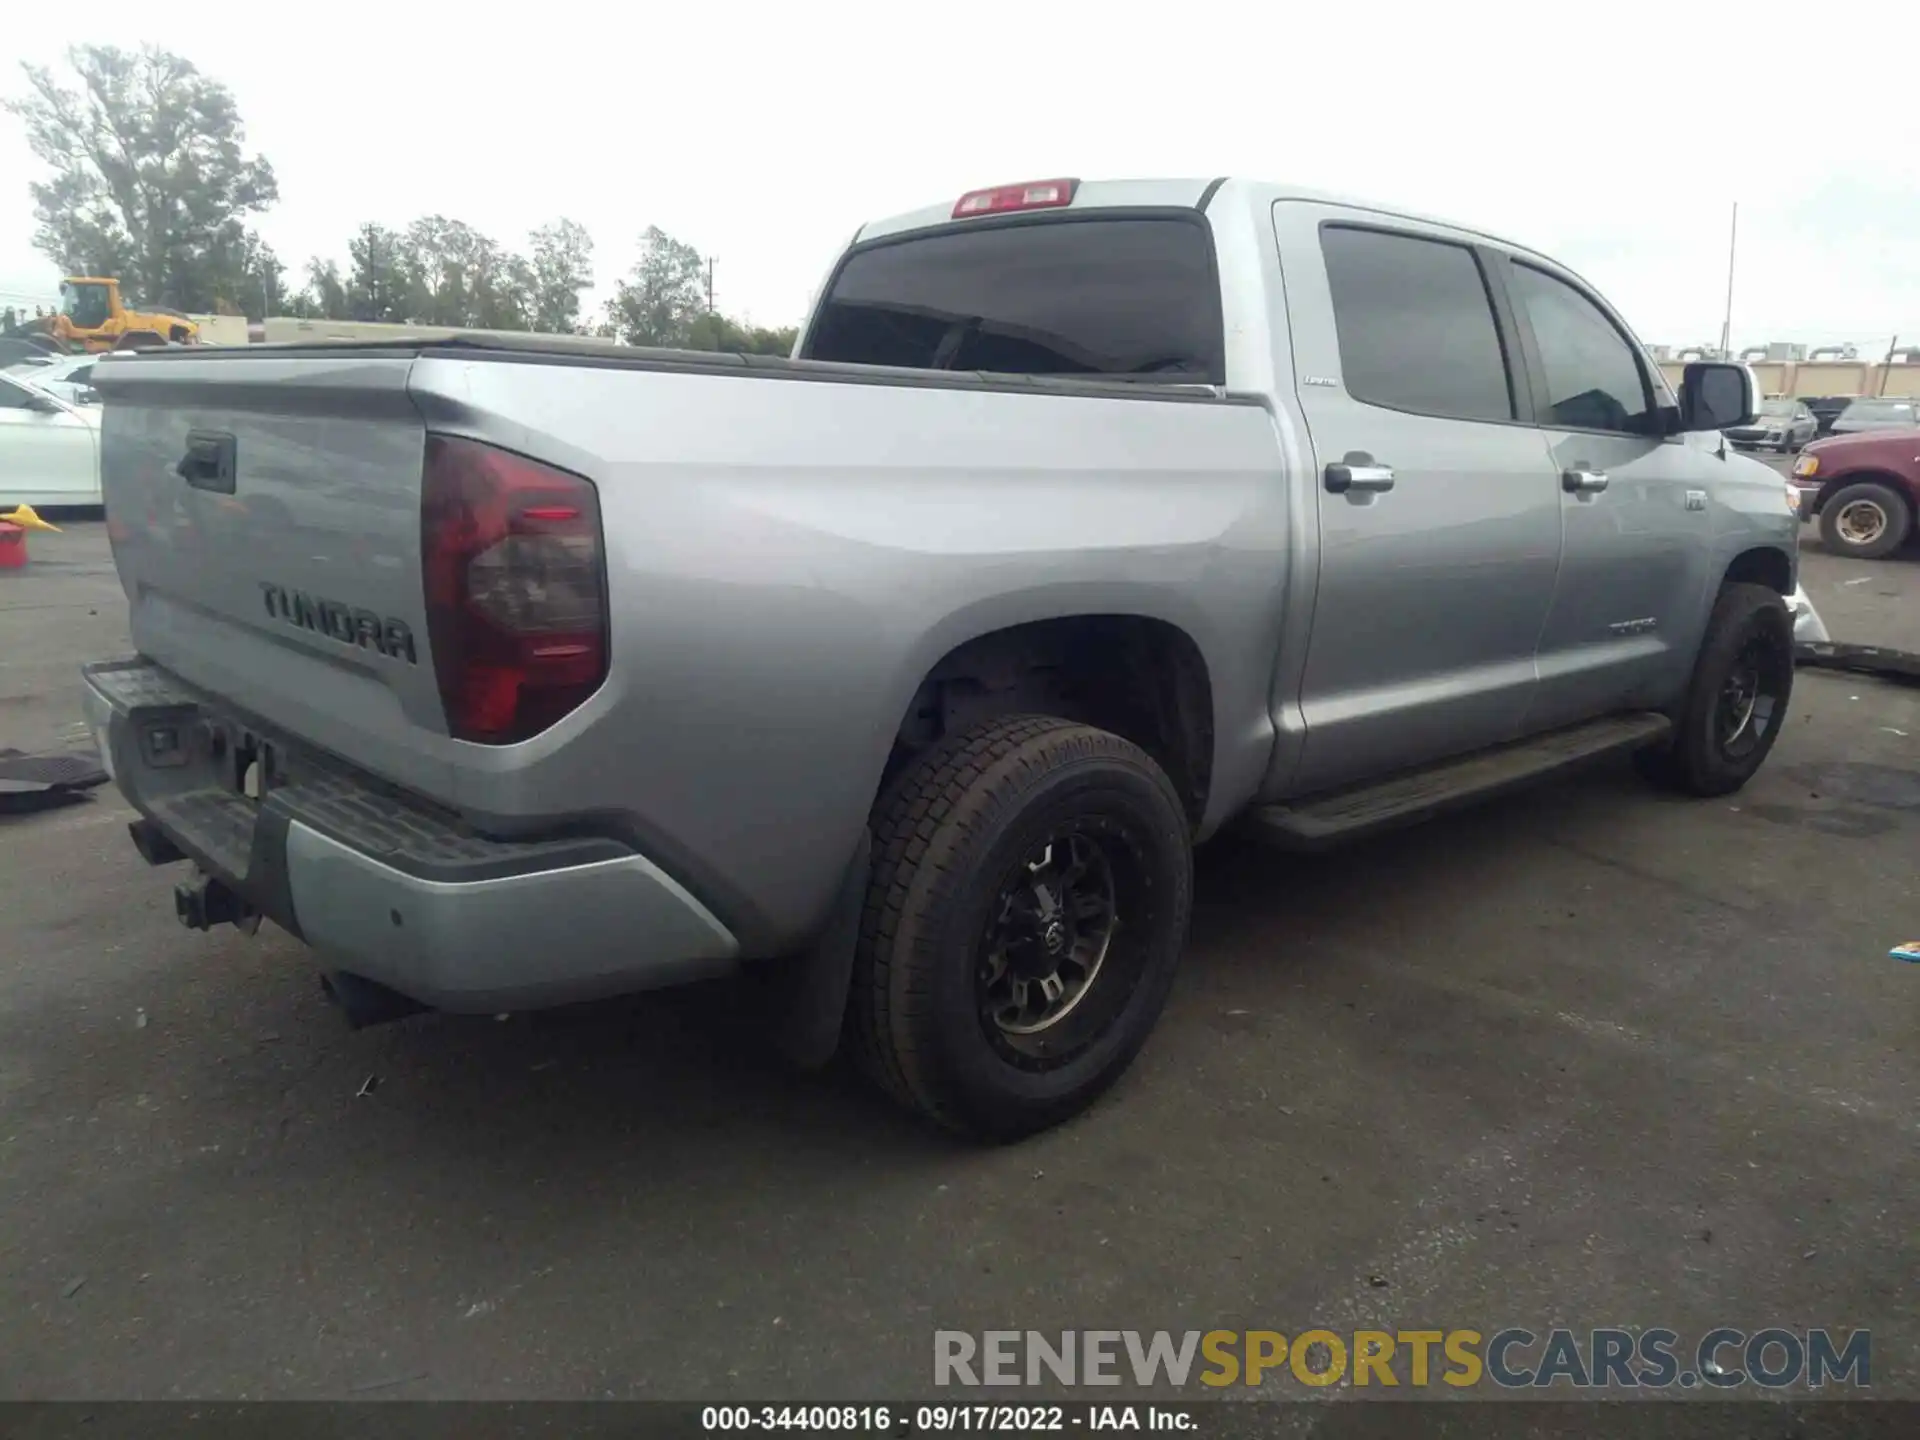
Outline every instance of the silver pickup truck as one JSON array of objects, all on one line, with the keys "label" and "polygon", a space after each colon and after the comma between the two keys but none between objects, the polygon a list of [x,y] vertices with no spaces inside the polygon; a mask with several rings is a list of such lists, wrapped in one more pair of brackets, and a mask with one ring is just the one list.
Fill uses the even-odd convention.
[{"label": "silver pickup truck", "polygon": [[277,923],[316,951],[333,994],[359,1022],[424,1007],[490,1013],[747,971],[776,1006],[781,1042],[811,1063],[845,1045],[897,1099],[956,1130],[1001,1139],[1044,1128],[1083,1107],[1127,1067],[1162,1010],[1189,927],[1192,847],[1233,821],[1286,847],[1331,845],[1620,750],[1661,783],[1707,797],[1742,786],[1779,735],[1791,686],[1797,525],[1784,481],[1721,439],[1758,407],[1741,366],[1691,365],[1676,397],[1618,316],[1580,277],[1525,247],[1439,221],[1246,181],[1060,182],[998,187],[862,228],[832,269],[792,359],[648,351],[588,340],[455,340],[182,351],[102,361],[104,491],[138,657],[88,667],[88,714],[153,864],[191,863],[175,902],[188,925]]}]

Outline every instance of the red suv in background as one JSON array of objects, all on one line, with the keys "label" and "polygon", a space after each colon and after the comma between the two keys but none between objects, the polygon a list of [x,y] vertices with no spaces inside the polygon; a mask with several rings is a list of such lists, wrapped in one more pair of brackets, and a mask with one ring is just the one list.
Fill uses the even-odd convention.
[{"label": "red suv in background", "polygon": [[1793,472],[1803,522],[1818,519],[1823,543],[1835,553],[1861,558],[1879,558],[1892,554],[1914,533],[1920,504],[1920,427],[1836,435],[1813,442],[1800,455]]}]

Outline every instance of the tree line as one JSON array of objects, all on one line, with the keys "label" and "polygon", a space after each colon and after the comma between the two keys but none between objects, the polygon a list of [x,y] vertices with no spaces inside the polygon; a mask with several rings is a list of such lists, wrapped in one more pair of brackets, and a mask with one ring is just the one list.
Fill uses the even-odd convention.
[{"label": "tree line", "polygon": [[28,91],[4,104],[23,124],[30,149],[51,173],[32,184],[36,247],[68,273],[116,277],[140,303],[190,312],[388,322],[467,328],[598,334],[633,344],[765,353],[790,351],[796,331],[748,326],[710,310],[707,262],[694,247],[651,226],[641,236],[641,255],[599,314],[583,311],[595,283],[594,242],[584,227],[564,217],[531,230],[517,249],[459,220],[434,214],[398,228],[368,223],[346,238],[346,259],[313,257],[294,275],[252,224],[280,198],[271,162],[246,150],[244,126],[231,92],[182,57],[151,45],[135,51],[87,44],[67,51],[71,82],[43,66],[24,64]]}]

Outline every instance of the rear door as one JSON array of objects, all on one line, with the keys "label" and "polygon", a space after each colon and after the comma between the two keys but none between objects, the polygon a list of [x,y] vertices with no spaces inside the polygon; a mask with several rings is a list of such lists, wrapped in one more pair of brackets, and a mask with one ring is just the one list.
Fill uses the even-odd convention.
[{"label": "rear door", "polygon": [[1514,255],[1498,262],[1518,324],[1563,519],[1565,542],[1559,577],[1539,648],[1540,691],[1527,728],[1544,730],[1609,711],[1664,704],[1685,679],[1713,556],[1711,496],[1726,465],[1715,450],[1683,435],[1664,435],[1660,411],[1671,402],[1665,384],[1616,315],[1579,280],[1535,257]]},{"label": "rear door", "polygon": [[1299,697],[1306,733],[1297,772],[1280,787],[1297,794],[1329,788],[1516,737],[1535,694],[1535,646],[1551,604],[1561,547],[1561,505],[1530,411],[1532,401],[1475,239],[1436,227],[1285,199],[1274,206],[1300,402],[1318,460],[1314,479],[1322,545],[1316,603]]}]

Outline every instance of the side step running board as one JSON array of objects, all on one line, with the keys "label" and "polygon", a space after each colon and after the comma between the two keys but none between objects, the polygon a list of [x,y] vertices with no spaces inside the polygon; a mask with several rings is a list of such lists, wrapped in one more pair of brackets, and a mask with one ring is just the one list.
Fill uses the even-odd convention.
[{"label": "side step running board", "polygon": [[1652,744],[1671,731],[1671,721],[1662,714],[1642,712],[1616,715],[1448,761],[1359,788],[1250,810],[1241,825],[1254,836],[1293,850],[1317,850],[1365,835],[1409,824],[1615,753]]}]

